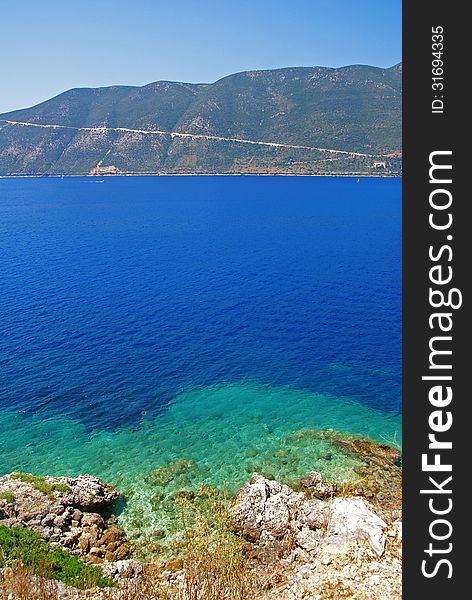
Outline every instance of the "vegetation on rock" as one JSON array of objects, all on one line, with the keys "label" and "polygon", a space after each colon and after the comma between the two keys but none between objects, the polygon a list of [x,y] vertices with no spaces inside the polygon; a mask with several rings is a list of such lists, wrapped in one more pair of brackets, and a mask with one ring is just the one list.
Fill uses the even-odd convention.
[{"label": "vegetation on rock", "polygon": [[0,494],[0,500],[3,500],[10,504],[14,502],[14,497],[12,493],[8,492],[3,492],[1,493]]},{"label": "vegetation on rock", "polygon": [[223,598],[231,598],[231,600],[243,600],[251,597],[251,592],[255,591],[257,582],[246,556],[247,544],[242,537],[231,530],[224,496],[215,491],[204,491],[198,504],[193,503],[184,498],[180,499],[184,529],[183,551],[181,566],[184,572],[182,596],[186,600],[219,600]]},{"label": "vegetation on rock", "polygon": [[29,474],[18,472],[14,472],[11,476],[12,479],[32,484],[34,489],[46,495],[52,499],[54,499],[53,492],[66,492],[69,490],[69,486],[66,484],[48,483],[45,477],[36,476]]},{"label": "vegetation on rock", "polygon": [[[60,588],[63,583],[78,588],[116,586],[99,593],[108,600],[129,600],[140,597],[182,600],[239,600],[280,598],[281,585],[291,600],[318,592],[327,600],[343,596],[367,600],[401,597],[401,469],[399,451],[390,447],[334,431],[301,430],[292,434],[293,442],[312,443],[318,448],[320,440],[328,442],[321,451],[345,454],[353,459],[355,481],[347,483],[325,481],[321,473],[312,470],[293,487],[257,474],[234,496],[207,486],[192,490],[185,487],[163,493],[171,481],[180,483],[199,465],[184,457],[156,469],[147,476],[158,494],[155,502],[165,502],[174,507],[175,531],[168,539],[164,530],[154,530],[148,549],[155,554],[142,556],[145,560],[121,560],[120,548],[131,550],[118,527],[106,523],[98,514],[82,512],[70,506],[63,509],[57,523],[62,522],[63,533],[52,547],[34,531],[35,521],[18,520],[22,510],[51,510],[48,498],[37,491],[35,484],[44,484],[43,478],[18,473],[0,478],[1,490],[0,506],[6,527],[0,526],[0,596],[29,600],[28,590],[34,589],[37,599],[93,598],[93,589],[72,597],[73,591]],[[63,499],[60,493],[55,502],[86,502],[87,506],[112,502],[119,492],[88,475],[77,478],[46,478],[50,484],[68,482],[71,489]],[[106,550],[102,569],[82,562],[76,554],[79,548],[90,561],[103,559],[96,556],[98,542]],[[71,533],[79,536],[76,545],[67,547]],[[291,464],[291,456],[284,453],[281,458]],[[40,521],[45,527],[53,514]],[[31,488],[30,496],[24,499],[27,485]]]}]

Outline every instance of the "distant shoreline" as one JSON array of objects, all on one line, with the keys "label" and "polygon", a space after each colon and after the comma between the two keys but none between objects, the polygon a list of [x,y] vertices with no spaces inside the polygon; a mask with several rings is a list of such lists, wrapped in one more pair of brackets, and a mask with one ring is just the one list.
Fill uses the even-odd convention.
[{"label": "distant shoreline", "polygon": [[249,173],[245,172],[237,173],[203,173],[194,172],[190,173],[123,173],[111,175],[70,174],[26,174],[0,175],[0,179],[39,179],[84,177],[100,179],[126,177],[178,177],[183,176],[187,177],[198,176],[209,177],[213,176],[236,177],[242,177],[246,176],[257,177],[331,177],[376,178],[402,178],[402,173],[391,173],[387,174],[377,173],[367,173],[363,172],[355,173],[322,173],[318,174],[302,173]]}]

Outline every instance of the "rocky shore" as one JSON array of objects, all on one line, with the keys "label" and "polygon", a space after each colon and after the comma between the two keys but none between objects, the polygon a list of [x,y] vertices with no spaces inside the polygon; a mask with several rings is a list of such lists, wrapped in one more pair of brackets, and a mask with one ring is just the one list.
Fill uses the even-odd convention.
[{"label": "rocky shore", "polygon": [[13,473],[0,478],[0,526],[28,528],[36,532],[47,542],[64,547],[73,554],[80,556],[93,563],[109,562],[124,559],[130,554],[132,547],[126,540],[123,532],[110,517],[110,510],[120,495],[116,489],[87,474],[76,478],[62,477],[36,477],[29,474]]},{"label": "rocky shore", "polygon": [[320,600],[328,598],[387,599],[401,599],[401,546],[402,526],[401,517],[386,522],[376,513],[372,504],[362,497],[336,497],[336,486],[329,482],[324,482],[319,473],[313,472],[304,481],[306,488],[299,493],[287,486],[257,474],[239,491],[230,508],[230,515],[234,527],[254,543],[253,553],[262,564],[278,564],[286,582],[267,594],[267,598],[294,599],[309,598]]},{"label": "rocky shore", "polygon": [[[244,543],[244,558],[257,589],[252,595],[224,596],[232,599],[285,600],[351,598],[359,600],[393,600],[401,598],[401,555],[402,533],[401,510],[401,471],[398,452],[390,447],[361,440],[339,440],[346,451],[363,458],[356,482],[341,485],[324,480],[321,474],[313,471],[291,487],[257,473],[239,491],[226,506],[228,532]],[[185,599],[186,559],[145,563],[133,559],[133,548],[111,514],[111,510],[121,494],[116,490],[88,474],[77,477],[36,477],[27,474],[13,473],[0,478],[0,526],[11,528],[26,528],[36,531],[44,540],[101,567],[105,575],[118,583],[116,589],[79,591],[58,583],[47,598],[92,598],[125,599],[137,597]],[[0,595],[8,579],[10,571],[7,567],[0,576]],[[31,576],[31,586],[39,578]]]}]

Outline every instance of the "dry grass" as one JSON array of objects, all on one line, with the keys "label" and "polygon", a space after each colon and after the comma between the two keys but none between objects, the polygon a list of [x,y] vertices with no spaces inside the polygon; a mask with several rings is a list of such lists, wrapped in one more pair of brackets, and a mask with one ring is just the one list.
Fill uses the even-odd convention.
[{"label": "dry grass", "polygon": [[279,563],[274,564],[269,566],[266,566],[263,572],[258,579],[259,583],[259,587],[261,591],[267,591],[281,586],[287,583],[287,572],[286,568]]},{"label": "dry grass", "polygon": [[79,590],[75,588],[62,586],[55,581],[33,574],[31,570],[20,563],[13,567],[5,568],[0,585],[0,600],[83,600],[131,600],[164,599],[165,595],[158,594],[151,580],[145,580],[137,582],[131,581],[125,583],[121,589],[104,589],[92,588],[85,590]]},{"label": "dry grass", "polygon": [[355,593],[351,587],[346,585],[345,583],[339,580],[335,582],[327,582],[321,585],[317,591],[323,600],[331,600],[352,599],[356,597]]},{"label": "dry grass", "polygon": [[[281,575],[278,570],[270,574],[266,571],[259,581],[246,555],[247,543],[238,535],[232,532],[228,526],[224,497],[213,490],[204,490],[195,503],[182,497],[178,499],[182,517],[184,536],[179,548],[180,557],[167,563],[146,564],[144,575],[139,578],[121,581],[118,588],[76,590],[62,587],[60,592],[57,583],[35,575],[20,562],[5,571],[0,593],[0,600],[56,600],[60,599],[141,600],[247,600],[260,598],[258,591],[266,590],[280,581]],[[169,570],[174,572],[169,581]]]},{"label": "dry grass", "polygon": [[0,598],[3,600],[55,600],[57,597],[56,589],[54,583],[48,580],[33,575],[31,570],[18,563],[14,568],[5,568],[3,572],[3,576],[0,589]]},{"label": "dry grass", "polygon": [[246,600],[254,596],[258,583],[245,555],[246,544],[242,538],[231,531],[227,522],[227,514],[224,501],[216,493],[208,495],[205,502],[197,507],[191,503],[182,503],[182,511],[184,523],[184,548],[183,559],[184,579],[179,591],[179,600]]}]

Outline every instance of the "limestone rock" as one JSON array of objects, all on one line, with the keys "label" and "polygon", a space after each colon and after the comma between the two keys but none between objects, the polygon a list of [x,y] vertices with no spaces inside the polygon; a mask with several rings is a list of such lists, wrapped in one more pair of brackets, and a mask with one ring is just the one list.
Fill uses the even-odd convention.
[{"label": "limestone rock", "polygon": [[[289,487],[278,482],[266,479],[258,474],[254,474],[249,484],[244,485],[236,496],[230,508],[230,518],[236,530],[240,531],[250,540],[258,544],[259,556],[266,560],[285,555],[295,547],[301,552],[316,553],[327,546],[336,548],[340,551],[346,550],[351,543],[366,541],[378,556],[384,554],[386,523],[374,513],[370,504],[362,498],[347,498],[307,499],[303,493],[297,493]],[[326,482],[316,473],[311,473],[307,479],[315,487],[322,488]],[[328,483],[322,493],[330,495],[334,488]]]},{"label": "limestone rock", "polygon": [[11,527],[28,527],[49,542],[61,546],[73,554],[101,561],[105,556],[109,560],[126,559],[132,548],[124,536],[124,532],[114,524],[107,523],[102,515],[107,512],[119,496],[120,492],[88,474],[76,478],[64,477],[35,477],[28,474],[14,473],[0,477],[0,494],[9,500],[0,499],[0,525]]},{"label": "limestone rock", "polygon": [[398,519],[394,521],[392,525],[393,525],[394,529],[399,540],[402,540],[402,520],[400,519]]},{"label": "limestone rock", "polygon": [[368,502],[360,498],[337,498],[332,501],[330,509],[330,516],[327,527],[326,534],[326,543],[332,545],[345,546],[355,541],[359,541],[363,540],[367,541],[379,557],[383,554],[385,547],[385,532],[387,528],[387,524],[374,513]]},{"label": "limestone rock", "polygon": [[295,540],[297,545],[305,550],[310,551],[316,550],[319,546],[321,537],[319,533],[305,526],[296,534]]},{"label": "limestone rock", "polygon": [[267,561],[272,555],[281,556],[289,551],[297,539],[302,540],[302,544],[314,550],[317,545],[318,536],[306,533],[321,527],[326,521],[328,514],[323,502],[316,500],[307,500],[303,492],[296,492],[289,487],[273,480],[269,480],[258,474],[253,474],[250,483],[243,486],[236,496],[230,508],[230,517],[235,528],[240,531],[250,540],[258,542],[260,552],[259,556]]},{"label": "limestone rock", "polygon": [[90,475],[81,475],[76,478],[58,478],[59,483],[63,483],[69,486],[69,491],[64,494],[64,503],[85,512],[89,512],[102,513],[109,509],[119,497],[119,492],[112,487],[102,482],[98,479]]},{"label": "limestone rock", "polygon": [[142,563],[137,560],[119,560],[113,563],[102,563],[101,568],[105,577],[119,581],[123,579],[133,579],[142,576],[144,573],[144,568]]},{"label": "limestone rock", "polygon": [[303,490],[309,498],[326,499],[324,498],[332,497],[336,494],[337,488],[335,483],[323,480],[321,473],[317,472],[311,472],[304,478],[300,482]]}]

